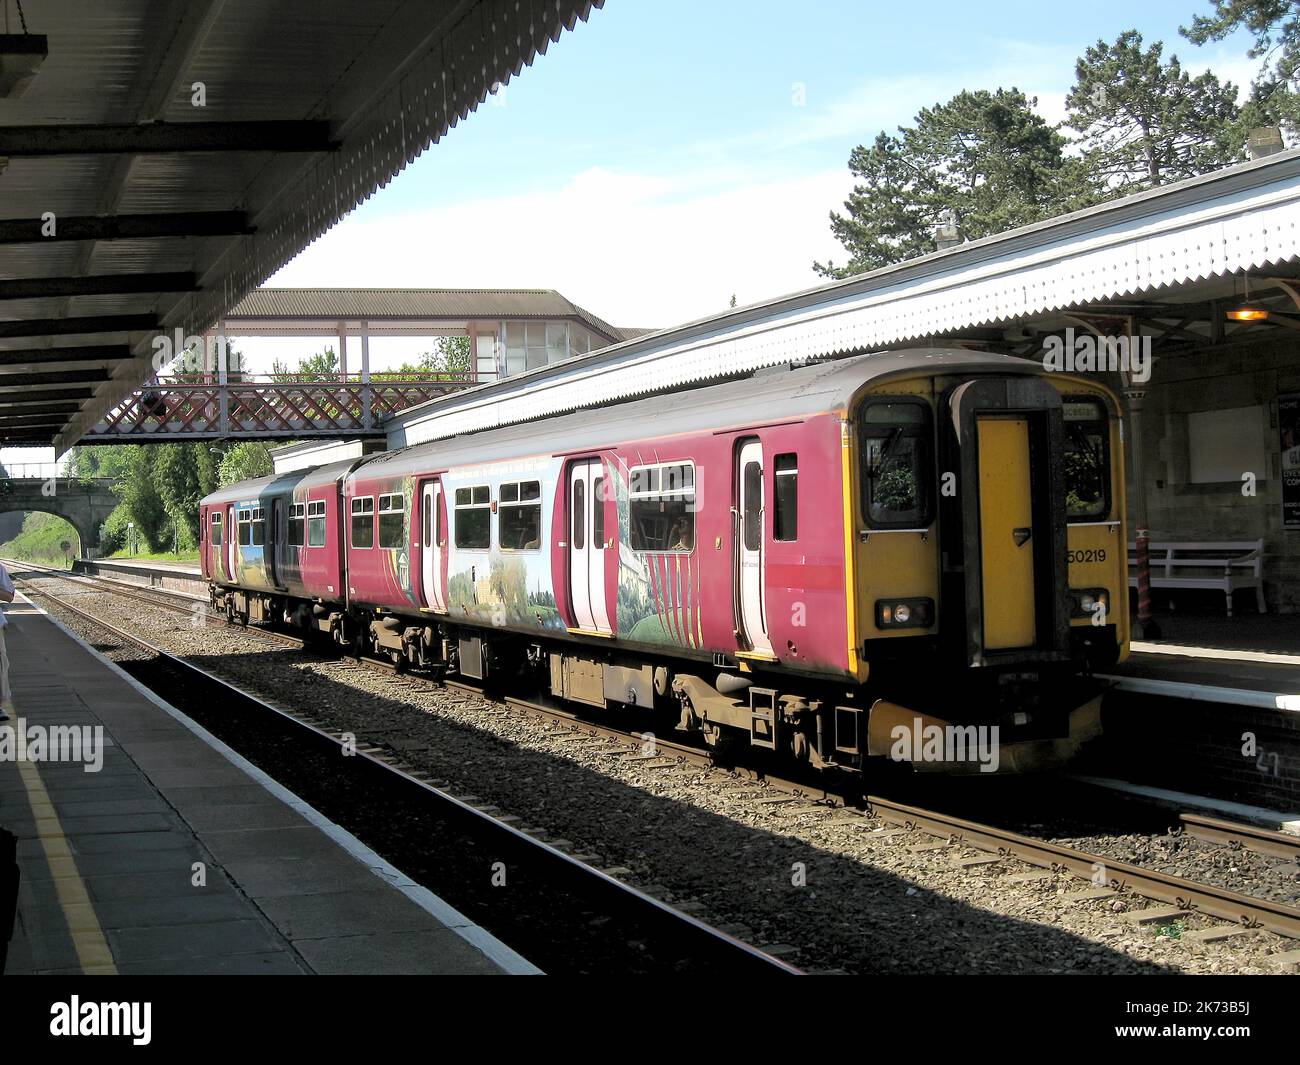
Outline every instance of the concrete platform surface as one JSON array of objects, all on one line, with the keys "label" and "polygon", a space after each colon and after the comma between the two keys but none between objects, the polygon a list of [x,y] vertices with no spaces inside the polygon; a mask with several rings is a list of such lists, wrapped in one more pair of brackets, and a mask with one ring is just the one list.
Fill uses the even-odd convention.
[{"label": "concrete platform surface", "polygon": [[[29,603],[13,603],[6,632],[16,713],[0,741],[0,811],[0,825],[17,835],[21,880],[18,915],[5,973],[171,974],[424,973],[464,974],[537,971],[518,956],[158,699]],[[52,759],[54,736],[59,735],[61,760]],[[28,758],[18,759],[20,735]]]}]

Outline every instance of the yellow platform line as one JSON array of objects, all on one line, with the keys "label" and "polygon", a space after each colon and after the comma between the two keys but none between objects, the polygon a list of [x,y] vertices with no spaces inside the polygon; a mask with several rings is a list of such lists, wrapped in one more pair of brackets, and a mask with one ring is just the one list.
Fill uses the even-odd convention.
[{"label": "yellow platform line", "polygon": [[53,879],[54,887],[70,933],[82,972],[87,975],[118,975],[109,946],[73,857],[59,818],[34,761],[21,760],[17,763],[34,819],[38,837]]}]

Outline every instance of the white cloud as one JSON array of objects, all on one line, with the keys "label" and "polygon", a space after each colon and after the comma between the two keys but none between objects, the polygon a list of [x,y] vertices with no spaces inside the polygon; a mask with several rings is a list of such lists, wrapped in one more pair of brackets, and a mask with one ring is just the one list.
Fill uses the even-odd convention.
[{"label": "white cloud", "polygon": [[282,287],[551,287],[608,321],[624,326],[668,326],[726,308],[733,292],[741,304],[815,285],[812,261],[843,254],[828,230],[828,211],[840,208],[852,184],[846,169],[779,181],[752,180],[719,192],[715,174],[699,173],[666,178],[594,168],[582,171],[560,189],[450,204],[402,217],[346,221],[311,246],[267,283]]}]

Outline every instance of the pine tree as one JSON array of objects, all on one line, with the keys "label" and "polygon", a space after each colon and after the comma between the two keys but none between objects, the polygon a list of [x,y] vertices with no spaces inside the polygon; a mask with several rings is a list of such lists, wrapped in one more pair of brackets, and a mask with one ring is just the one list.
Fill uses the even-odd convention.
[{"label": "pine tree", "polygon": [[1142,36],[1135,29],[1123,32],[1112,45],[1099,40],[1076,63],[1076,84],[1067,97],[1068,125],[1080,133],[1078,142],[1092,175],[1113,196],[1133,193],[1218,169],[1244,157],[1235,87],[1207,72],[1193,79],[1173,54],[1165,61],[1160,41],[1144,49]]}]

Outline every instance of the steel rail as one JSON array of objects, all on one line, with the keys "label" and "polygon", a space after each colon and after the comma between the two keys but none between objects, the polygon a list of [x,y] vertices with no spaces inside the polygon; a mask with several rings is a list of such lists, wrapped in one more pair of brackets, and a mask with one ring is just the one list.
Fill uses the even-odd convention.
[{"label": "steel rail", "polygon": [[1300,836],[1268,829],[1263,827],[1227,821],[1191,813],[1180,813],[1184,834],[1197,839],[1228,846],[1233,849],[1247,850],[1267,855],[1300,861]]},{"label": "steel rail", "polygon": [[1300,908],[1258,897],[1254,897],[1033,838],[999,828],[902,804],[877,796],[867,796],[868,810],[887,821],[989,852],[1012,857],[1038,867],[1065,872],[1090,881],[1099,875],[1119,894],[1129,893],[1174,905],[1183,910],[1204,914],[1251,928],[1263,929],[1292,938],[1300,938]]}]

